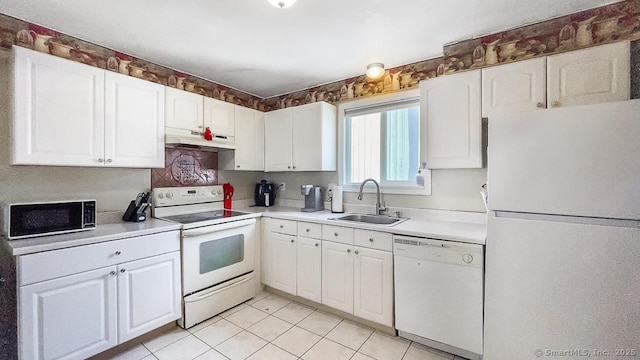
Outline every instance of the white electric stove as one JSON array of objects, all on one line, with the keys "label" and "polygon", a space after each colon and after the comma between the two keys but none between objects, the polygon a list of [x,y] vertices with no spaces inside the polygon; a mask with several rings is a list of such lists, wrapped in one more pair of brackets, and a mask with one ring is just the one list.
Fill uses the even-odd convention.
[{"label": "white electric stove", "polygon": [[254,273],[255,243],[257,239],[255,214],[222,209],[223,199],[222,185],[209,186],[153,188],[153,217],[182,224],[181,237],[183,304],[183,316],[179,323],[183,328],[188,328],[255,296],[256,280]]}]

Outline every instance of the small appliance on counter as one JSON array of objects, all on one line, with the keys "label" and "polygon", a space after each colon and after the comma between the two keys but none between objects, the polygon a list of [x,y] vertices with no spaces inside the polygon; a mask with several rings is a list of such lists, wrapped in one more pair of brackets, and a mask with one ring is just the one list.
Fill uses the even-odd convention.
[{"label": "small appliance on counter", "polygon": [[343,193],[342,186],[332,185],[329,189],[329,194],[328,199],[331,204],[331,213],[344,213],[343,206]]},{"label": "small appliance on counter", "polygon": [[232,197],[234,193],[234,187],[229,183],[224,183],[223,186],[224,199],[223,200],[223,207],[228,210],[232,209]]},{"label": "small appliance on counter", "polygon": [[135,222],[141,222],[146,220],[146,215],[145,210],[149,207],[149,203],[151,192],[142,192],[137,195],[136,199],[131,201],[122,218],[124,221]]},{"label": "small appliance on counter", "polygon": [[254,194],[255,206],[262,206],[266,207],[275,206],[276,192],[277,186],[273,183],[269,183],[265,180],[261,180],[260,183],[256,184]]},{"label": "small appliance on counter", "polygon": [[96,225],[97,209],[96,200],[70,200],[68,201],[58,201],[36,202],[14,203],[6,205],[4,211],[4,235],[10,240],[75,232],[95,229]]},{"label": "small appliance on counter", "polygon": [[320,211],[324,209],[322,198],[322,188],[318,186],[310,185],[301,185],[301,194],[305,196],[305,207],[300,210],[303,212],[313,212]]}]

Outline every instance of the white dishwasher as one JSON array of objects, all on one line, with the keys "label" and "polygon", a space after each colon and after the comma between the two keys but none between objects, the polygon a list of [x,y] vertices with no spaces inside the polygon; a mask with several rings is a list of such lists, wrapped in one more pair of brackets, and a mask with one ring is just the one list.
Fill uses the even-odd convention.
[{"label": "white dishwasher", "polygon": [[482,359],[483,341],[483,245],[395,235],[394,240],[395,320],[395,324],[400,336],[473,360]]}]

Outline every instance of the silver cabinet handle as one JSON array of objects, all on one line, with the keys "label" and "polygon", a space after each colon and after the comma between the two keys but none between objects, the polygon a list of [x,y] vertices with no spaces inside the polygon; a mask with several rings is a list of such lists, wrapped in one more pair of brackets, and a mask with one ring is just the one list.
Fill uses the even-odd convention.
[{"label": "silver cabinet handle", "polygon": [[109,274],[109,275],[114,276],[116,275],[116,272],[115,271],[111,271]]},{"label": "silver cabinet handle", "polygon": [[97,161],[101,163],[105,161],[104,160],[103,158],[98,158]]},{"label": "silver cabinet handle", "polygon": [[282,225],[280,225],[281,230],[284,226]]},{"label": "silver cabinet handle", "polygon": [[315,247],[318,247],[319,245],[319,243],[315,243]]},{"label": "silver cabinet handle", "polygon": [[237,165],[237,168],[240,168],[240,165]]},{"label": "silver cabinet handle", "polygon": [[290,242],[293,243],[294,243],[294,239],[291,239]]},{"label": "silver cabinet handle", "polygon": [[543,106],[545,105],[541,102],[539,102],[535,105],[539,108],[545,107]]},{"label": "silver cabinet handle", "polygon": [[121,255],[121,252],[120,251],[116,251],[115,254],[116,256]]},{"label": "silver cabinet handle", "polygon": [[291,166],[288,166],[288,169],[291,169]]},{"label": "silver cabinet handle", "polygon": [[356,250],[354,251],[356,255],[360,253],[358,252],[360,251]]},{"label": "silver cabinet handle", "polygon": [[296,166],[293,166],[293,169],[296,169]]},{"label": "silver cabinet handle", "polygon": [[309,231],[310,233],[310,229],[306,229],[307,234]]},{"label": "silver cabinet handle", "polygon": [[374,241],[374,239],[373,238],[369,238],[369,242],[373,243]]},{"label": "silver cabinet handle", "polygon": [[560,106],[560,102],[558,101],[553,101],[552,103],[553,104],[551,105],[555,107]]},{"label": "silver cabinet handle", "polygon": [[125,273],[126,272],[126,268],[125,270],[124,268],[120,270],[121,273]]},{"label": "silver cabinet handle", "polygon": [[347,249],[347,252],[350,253],[351,253],[351,249]]},{"label": "silver cabinet handle", "polygon": [[337,233],[334,233],[334,235],[335,237],[339,236],[339,233],[335,232]]},{"label": "silver cabinet handle", "polygon": [[107,163],[111,163],[113,160],[109,158],[109,159],[106,160]]}]

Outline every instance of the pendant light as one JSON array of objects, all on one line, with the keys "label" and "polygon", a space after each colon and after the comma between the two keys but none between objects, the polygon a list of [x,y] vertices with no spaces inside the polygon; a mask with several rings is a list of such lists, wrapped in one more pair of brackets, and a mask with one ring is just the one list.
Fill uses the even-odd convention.
[{"label": "pendant light", "polygon": [[366,73],[367,77],[374,80],[379,78],[383,76],[385,72],[383,63],[372,63],[367,66]]},{"label": "pendant light", "polygon": [[293,5],[296,1],[297,0],[268,0],[272,5],[281,8],[287,8]]}]

